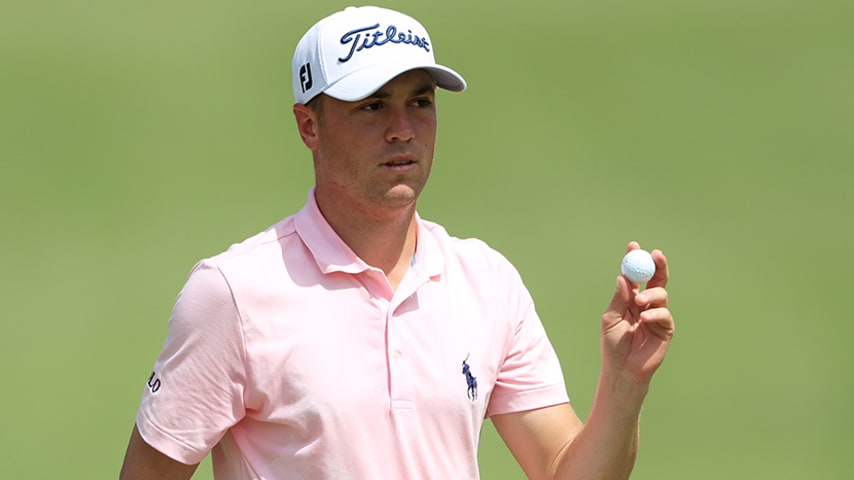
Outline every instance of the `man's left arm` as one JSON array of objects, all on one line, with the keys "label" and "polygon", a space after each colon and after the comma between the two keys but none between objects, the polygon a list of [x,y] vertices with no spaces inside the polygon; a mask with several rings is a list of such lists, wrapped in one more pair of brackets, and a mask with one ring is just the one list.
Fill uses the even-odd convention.
[{"label": "man's left arm", "polygon": [[[565,404],[534,410],[492,416],[494,426],[530,479],[627,479],[634,465],[638,446],[638,426],[641,407],[653,375],[663,360],[674,332],[674,321],[668,307],[668,295],[665,288],[669,277],[667,261],[661,251],[652,251],[656,265],[656,273],[643,292],[624,277],[618,277],[616,291],[601,320],[602,369],[592,409],[584,425],[569,404]],[[636,242],[628,244],[627,252],[640,247]]]}]

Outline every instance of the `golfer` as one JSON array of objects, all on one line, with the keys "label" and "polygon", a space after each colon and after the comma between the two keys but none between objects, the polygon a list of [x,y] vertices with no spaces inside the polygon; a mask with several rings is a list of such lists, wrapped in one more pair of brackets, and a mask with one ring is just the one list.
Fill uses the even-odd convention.
[{"label": "golfer", "polygon": [[165,342],[146,383],[121,473],[121,479],[190,479],[199,462],[210,453],[216,479],[477,479],[477,447],[484,420],[489,418],[526,474],[533,479],[616,479],[630,476],[638,447],[638,418],[652,376],[663,360],[675,328],[667,303],[668,262],[659,250],[652,251],[658,270],[643,292],[621,275],[601,321],[601,373],[594,403],[584,424],[571,407],[558,359],[517,270],[504,257],[479,240],[454,238],[439,225],[420,217],[415,207],[432,168],[437,128],[436,90],[463,91],[467,85],[459,73],[435,62],[436,44],[419,22],[401,13],[376,7],[352,7],[318,21],[299,41],[293,59],[294,115],[298,132],[314,160],[315,182],[302,209],[260,233],[196,264],[176,301]]}]

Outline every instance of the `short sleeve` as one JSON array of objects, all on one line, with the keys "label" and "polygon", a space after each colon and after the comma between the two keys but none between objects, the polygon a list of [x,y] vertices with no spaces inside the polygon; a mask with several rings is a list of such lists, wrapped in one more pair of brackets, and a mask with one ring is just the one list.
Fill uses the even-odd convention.
[{"label": "short sleeve", "polygon": [[137,426],[141,435],[150,445],[171,458],[187,464],[194,464],[201,461],[231,426],[237,423],[245,414],[243,394],[246,383],[245,352],[242,325],[228,283],[216,266],[201,261],[193,270],[178,297],[169,322],[168,334],[143,393],[141,404],[137,416]]},{"label": "short sleeve", "polygon": [[559,359],[550,341],[534,306],[533,300],[518,273],[508,262],[501,275],[507,277],[508,309],[513,324],[512,333],[508,340],[507,353],[500,367],[487,411],[487,416],[530,410],[569,402],[569,400]]}]

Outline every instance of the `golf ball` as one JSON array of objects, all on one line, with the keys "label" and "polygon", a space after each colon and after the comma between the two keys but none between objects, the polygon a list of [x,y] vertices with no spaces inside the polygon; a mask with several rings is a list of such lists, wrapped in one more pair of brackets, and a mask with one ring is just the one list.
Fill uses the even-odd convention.
[{"label": "golf ball", "polygon": [[654,275],[656,270],[655,264],[651,254],[643,249],[637,249],[629,252],[623,257],[621,268],[622,274],[630,281],[637,284],[645,283],[651,279]]}]

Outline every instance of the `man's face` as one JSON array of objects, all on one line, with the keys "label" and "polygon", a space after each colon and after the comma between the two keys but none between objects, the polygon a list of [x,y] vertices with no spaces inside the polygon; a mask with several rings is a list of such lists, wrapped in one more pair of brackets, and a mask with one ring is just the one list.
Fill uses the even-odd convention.
[{"label": "man's face", "polygon": [[348,202],[353,208],[371,210],[386,207],[396,208],[412,205],[426,184],[432,166],[435,145],[437,121],[435,103],[435,83],[432,75],[422,69],[406,72],[391,80],[368,98],[355,102],[346,102],[325,96],[316,108],[317,119],[315,152],[316,194],[330,201]]}]

